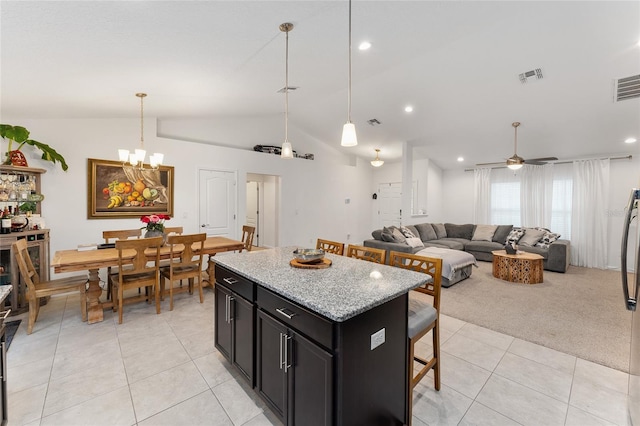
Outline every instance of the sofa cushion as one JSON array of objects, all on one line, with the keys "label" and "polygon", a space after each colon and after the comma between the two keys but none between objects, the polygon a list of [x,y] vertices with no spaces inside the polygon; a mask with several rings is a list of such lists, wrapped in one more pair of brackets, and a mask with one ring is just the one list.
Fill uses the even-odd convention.
[{"label": "sofa cushion", "polygon": [[469,241],[465,246],[465,251],[470,252],[477,252],[490,253],[496,250],[500,250],[504,248],[504,245],[496,242],[484,241]]},{"label": "sofa cushion", "polygon": [[385,242],[395,242],[392,229],[385,227],[382,230],[381,236],[381,240]]},{"label": "sofa cushion", "polygon": [[471,239],[473,241],[487,241],[491,242],[494,234],[498,226],[492,225],[476,225],[473,235]]},{"label": "sofa cushion", "polygon": [[553,233],[547,230],[545,230],[545,232],[543,236],[535,245],[535,247],[538,247],[544,249],[548,249],[551,243],[555,242],[559,239],[561,235],[556,233]]},{"label": "sofa cushion", "polygon": [[518,227],[514,227],[509,234],[505,242],[505,244],[516,244],[525,233],[524,229]]},{"label": "sofa cushion", "polygon": [[546,261],[548,259],[549,251],[548,249],[544,249],[540,247],[532,246],[534,247],[528,246],[521,246],[518,248],[522,251],[529,253],[533,253],[541,255]]},{"label": "sofa cushion", "polygon": [[469,240],[457,238],[447,238],[435,240],[440,245],[444,246],[447,248],[457,250],[464,250],[465,244]]},{"label": "sofa cushion", "polygon": [[371,236],[376,240],[382,241],[382,229],[379,229],[372,231]]},{"label": "sofa cushion", "polygon": [[519,245],[526,246],[534,246],[544,235],[546,231],[544,231],[532,228],[526,228],[525,233],[518,242]]},{"label": "sofa cushion", "polygon": [[492,241],[505,245],[507,238],[509,234],[513,228],[513,225],[498,225],[496,230],[493,236]]},{"label": "sofa cushion", "polygon": [[437,238],[437,239],[446,238],[447,236],[447,232],[445,227],[444,224],[438,223],[436,224],[431,224],[436,234]]},{"label": "sofa cushion", "polygon": [[446,231],[446,237],[451,238],[460,238],[468,240],[471,240],[474,232],[475,225],[471,224],[464,224],[462,225],[447,223],[444,224]]},{"label": "sofa cushion", "polygon": [[438,239],[436,232],[433,227],[431,223],[424,223],[422,224],[416,224],[415,227],[417,230],[422,241],[427,241],[434,240]]}]

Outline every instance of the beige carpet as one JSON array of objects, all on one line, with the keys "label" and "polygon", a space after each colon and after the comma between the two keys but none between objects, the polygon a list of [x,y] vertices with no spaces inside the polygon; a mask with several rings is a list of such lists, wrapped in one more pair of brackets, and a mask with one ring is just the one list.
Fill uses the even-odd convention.
[{"label": "beige carpet", "polygon": [[570,266],[566,274],[544,271],[544,283],[532,285],[510,283],[492,277],[491,262],[478,262],[480,268],[474,268],[471,277],[448,288],[443,288],[441,302],[441,313],[531,342],[623,371],[628,372],[630,347],[631,315],[624,306],[619,272]]}]

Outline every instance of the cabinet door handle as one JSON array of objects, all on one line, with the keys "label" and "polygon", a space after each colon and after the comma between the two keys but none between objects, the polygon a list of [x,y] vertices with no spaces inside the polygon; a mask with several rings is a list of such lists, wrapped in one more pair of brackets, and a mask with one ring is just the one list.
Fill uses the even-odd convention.
[{"label": "cabinet door handle", "polygon": [[288,319],[291,319],[297,314],[286,308],[277,308],[276,311]]},{"label": "cabinet door handle", "polygon": [[229,295],[225,295],[225,322],[228,323],[230,322],[230,297]]},{"label": "cabinet door handle", "polygon": [[279,369],[282,369],[283,367],[283,335],[281,332],[279,335]]},{"label": "cabinet door handle", "polygon": [[287,335],[285,335],[284,343],[285,347],[284,354],[284,372],[287,373],[289,368],[291,368],[291,364],[289,362],[289,347],[290,349],[289,341],[291,340],[291,336]]},{"label": "cabinet door handle", "polygon": [[233,296],[229,296],[229,322],[230,324],[232,320],[233,321],[235,314],[234,309],[233,309],[235,305],[233,302],[235,299]]},{"label": "cabinet door handle", "polygon": [[2,349],[2,381],[5,382],[7,381],[7,362],[6,347],[6,343],[4,340],[1,345]]},{"label": "cabinet door handle", "polygon": [[223,278],[223,281],[228,284],[231,285],[235,284],[239,281],[238,280],[232,277],[225,277],[227,278]]}]

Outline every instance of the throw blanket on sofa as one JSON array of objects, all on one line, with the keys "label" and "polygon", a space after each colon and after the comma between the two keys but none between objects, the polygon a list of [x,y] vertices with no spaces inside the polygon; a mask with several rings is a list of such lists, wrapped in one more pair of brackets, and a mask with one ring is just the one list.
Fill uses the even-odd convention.
[{"label": "throw blanket on sofa", "polygon": [[459,269],[472,265],[478,267],[475,257],[471,254],[460,250],[449,249],[433,247],[427,247],[415,253],[415,255],[429,257],[440,258],[443,260],[442,264],[442,276],[449,280],[453,279],[455,272]]}]

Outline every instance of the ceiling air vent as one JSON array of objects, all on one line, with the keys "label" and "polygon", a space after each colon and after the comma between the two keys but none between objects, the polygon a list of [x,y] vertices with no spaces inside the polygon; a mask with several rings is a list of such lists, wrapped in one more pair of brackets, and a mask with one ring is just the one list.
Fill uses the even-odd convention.
[{"label": "ceiling air vent", "polygon": [[618,101],[640,97],[640,74],[638,75],[632,76],[616,80],[616,87],[615,100]]},{"label": "ceiling air vent", "polygon": [[377,119],[374,118],[372,119],[367,120],[367,123],[372,126],[379,125],[382,123]]},{"label": "ceiling air vent", "polygon": [[524,84],[529,83],[527,82],[539,80],[543,78],[543,76],[541,68],[537,68],[533,70],[532,70],[519,74],[519,78],[521,83]]}]

